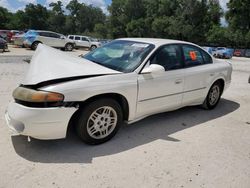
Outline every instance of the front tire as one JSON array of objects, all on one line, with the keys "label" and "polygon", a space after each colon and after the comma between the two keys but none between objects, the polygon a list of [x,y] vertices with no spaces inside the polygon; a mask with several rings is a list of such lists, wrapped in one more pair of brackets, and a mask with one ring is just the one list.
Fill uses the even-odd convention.
[{"label": "front tire", "polygon": [[36,50],[38,46],[39,43],[41,43],[36,41],[32,43],[31,48],[32,50]]},{"label": "front tire", "polygon": [[83,141],[88,144],[94,145],[103,143],[109,140],[113,137],[114,137],[118,130],[119,130],[120,126],[122,123],[123,116],[122,115],[122,110],[119,104],[119,103],[112,99],[106,98],[102,99],[100,99],[88,104],[87,106],[80,110],[76,126],[77,133],[78,135],[82,140]]},{"label": "front tire", "polygon": [[98,47],[94,45],[93,44],[90,48],[90,51],[92,51],[96,49]]},{"label": "front tire", "polygon": [[218,104],[220,100],[222,94],[223,88],[220,82],[218,81],[216,82],[212,85],[204,102],[202,106],[203,106],[203,108],[210,110],[214,109]]}]

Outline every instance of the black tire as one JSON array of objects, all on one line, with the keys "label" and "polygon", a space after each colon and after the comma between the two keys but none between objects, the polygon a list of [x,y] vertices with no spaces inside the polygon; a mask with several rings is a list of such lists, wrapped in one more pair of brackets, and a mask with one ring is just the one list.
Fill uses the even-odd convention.
[{"label": "black tire", "polygon": [[[108,98],[102,98],[104,99],[99,99],[86,105],[84,108],[79,111],[77,120],[76,121],[76,130],[78,135],[81,139],[84,142],[91,145],[95,145],[103,143],[109,140],[113,137],[115,136],[121,125],[123,120],[123,115],[122,110],[119,104],[119,103],[112,99]],[[94,120],[98,122],[95,125],[94,121],[90,118],[96,111],[97,113],[99,109],[105,108],[106,107],[110,107],[116,113],[115,116],[117,121],[115,122],[113,127],[110,127],[110,130],[108,130],[111,125],[107,125],[107,120],[105,117],[102,121],[101,117],[100,119],[101,113],[99,117]],[[108,135],[102,138],[93,138],[96,137],[101,136],[101,128],[104,128],[107,127],[106,129],[110,132]],[[94,127],[95,131],[96,131],[95,135],[91,136],[89,133],[89,129],[91,129]],[[92,121],[94,125],[90,125],[90,121]],[[106,125],[102,123],[105,123],[106,120]],[[105,111],[102,111],[102,115],[103,113]],[[87,127],[92,127],[90,128]],[[100,130],[98,131],[95,130]]]},{"label": "black tire", "polygon": [[36,50],[38,46],[38,44],[41,42],[36,41],[32,43],[31,48],[32,50]]},{"label": "black tire", "polygon": [[98,47],[94,45],[93,44],[90,48],[90,51],[92,51],[96,49]]},{"label": "black tire", "polygon": [[68,42],[65,46],[65,51],[72,51],[74,48],[73,44],[69,43]]},{"label": "black tire", "polygon": [[[221,83],[222,82],[216,81],[211,87],[203,104],[202,107],[208,110],[212,110],[213,109],[217,106],[219,102],[223,91],[223,87]],[[214,92],[214,90],[218,90],[218,94],[216,94],[216,97],[212,97],[212,92]],[[210,99],[213,98],[214,98],[214,100]]]}]

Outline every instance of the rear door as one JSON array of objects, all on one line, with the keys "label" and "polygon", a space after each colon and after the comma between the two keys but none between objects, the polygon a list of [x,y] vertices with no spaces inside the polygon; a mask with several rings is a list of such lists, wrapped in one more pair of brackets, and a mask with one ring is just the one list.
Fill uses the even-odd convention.
[{"label": "rear door", "polygon": [[46,45],[51,46],[51,41],[50,32],[42,31],[40,32],[38,32],[37,40],[42,42],[42,43]]},{"label": "rear door", "polygon": [[75,36],[74,39],[75,42],[77,47],[81,47],[81,37],[79,36]]},{"label": "rear door", "polygon": [[207,90],[210,85],[210,84],[216,75],[216,67],[213,63],[212,57],[206,52],[200,48],[196,47],[196,46],[184,44],[185,45],[182,45],[184,60],[185,68],[185,76],[184,80],[185,80],[183,95],[183,105],[197,104],[203,102],[207,94]]}]

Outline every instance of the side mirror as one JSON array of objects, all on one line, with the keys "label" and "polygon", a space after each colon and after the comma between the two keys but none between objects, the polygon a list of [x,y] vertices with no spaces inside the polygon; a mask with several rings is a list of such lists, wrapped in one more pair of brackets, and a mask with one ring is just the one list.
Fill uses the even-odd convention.
[{"label": "side mirror", "polygon": [[163,66],[156,64],[152,64],[147,67],[143,69],[141,73],[144,74],[154,73],[152,74],[156,73],[161,73],[165,72],[165,70]]},{"label": "side mirror", "polygon": [[63,36],[60,36],[60,39],[65,39],[67,37]]}]

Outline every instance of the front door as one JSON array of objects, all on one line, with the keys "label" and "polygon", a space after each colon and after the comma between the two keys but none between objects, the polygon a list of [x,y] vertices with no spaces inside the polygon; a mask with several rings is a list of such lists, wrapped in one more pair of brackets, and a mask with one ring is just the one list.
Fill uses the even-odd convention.
[{"label": "front door", "polygon": [[180,107],[182,103],[182,95],[184,84],[184,72],[182,58],[181,46],[173,44],[174,45],[167,45],[160,48],[150,59],[148,64],[159,64],[165,68],[165,72],[159,73],[139,74],[138,79],[138,93],[137,114],[137,118],[163,111],[172,110],[176,109]]},{"label": "front door", "polygon": [[88,39],[89,38],[83,37],[81,37],[81,40],[79,42],[79,46],[82,47],[89,48],[90,47],[90,43]]}]

